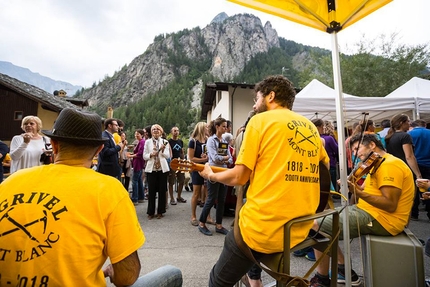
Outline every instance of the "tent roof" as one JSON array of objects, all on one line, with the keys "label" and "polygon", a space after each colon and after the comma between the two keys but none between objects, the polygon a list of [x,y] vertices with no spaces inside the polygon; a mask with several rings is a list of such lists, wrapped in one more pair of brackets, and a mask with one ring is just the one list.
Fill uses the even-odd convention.
[{"label": "tent roof", "polygon": [[386,96],[386,98],[397,97],[395,98],[404,97],[415,97],[430,98],[430,81],[416,77],[414,77],[408,81],[404,84]]},{"label": "tent roof", "polygon": [[[322,83],[316,79],[313,79],[310,83],[301,90],[296,96],[297,97],[307,97],[314,98],[327,97],[335,99],[336,97],[336,93],[334,89]],[[344,97],[358,97],[344,93],[343,93]]]},{"label": "tent roof", "polygon": [[[418,98],[416,102],[413,97],[360,97],[344,94],[343,101],[343,112],[345,123],[353,123],[362,119],[364,113],[368,114],[370,119],[376,121],[380,121],[384,119],[389,119],[396,114],[402,113],[406,113],[412,118],[415,110],[418,106],[421,113],[424,112],[430,112],[430,99],[426,99]],[[335,101],[336,97],[335,90],[314,79],[296,95],[296,98],[293,106],[293,110],[311,119],[318,118],[336,121],[336,105]]]}]

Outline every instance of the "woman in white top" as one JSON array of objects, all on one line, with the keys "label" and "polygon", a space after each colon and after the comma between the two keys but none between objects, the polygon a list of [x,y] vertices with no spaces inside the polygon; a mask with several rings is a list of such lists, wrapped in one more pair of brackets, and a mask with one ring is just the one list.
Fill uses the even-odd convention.
[{"label": "woman in white top", "polygon": [[53,152],[50,148],[50,141],[48,137],[43,137],[40,133],[42,126],[42,121],[36,116],[31,116],[31,115],[23,118],[21,127],[24,133],[13,137],[11,143],[10,150],[10,154],[12,161],[10,172],[11,174],[21,169],[42,165],[43,163],[40,161],[42,153],[49,155]]},{"label": "woman in white top", "polygon": [[[162,139],[163,130],[161,126],[157,124],[151,126],[152,138],[146,140],[145,143],[143,157],[146,162],[145,170],[148,184],[148,207],[147,209],[148,219],[153,219],[155,215],[157,219],[161,219],[166,211],[166,201],[167,179],[170,169],[167,159],[171,158],[170,151],[170,147],[167,140]],[[158,200],[157,207],[155,200],[158,192]],[[158,212],[155,214],[156,208]]]}]

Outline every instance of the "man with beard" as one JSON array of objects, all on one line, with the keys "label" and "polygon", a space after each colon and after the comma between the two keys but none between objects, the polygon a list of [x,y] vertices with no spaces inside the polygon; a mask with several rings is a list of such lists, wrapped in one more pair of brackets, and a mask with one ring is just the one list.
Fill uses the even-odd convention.
[{"label": "man with beard", "polygon": [[[372,167],[366,177],[364,184],[360,186],[352,180],[348,182],[349,191],[358,199],[358,203],[348,208],[350,239],[355,238],[362,234],[370,234],[384,236],[394,236],[402,232],[408,223],[411,208],[414,196],[414,180],[410,169],[402,160],[390,154],[386,153],[382,144],[375,134],[357,134],[350,139],[351,149],[360,160],[370,166],[369,162],[379,163]],[[316,269],[317,273],[311,280],[311,286],[316,287],[330,286],[329,270],[329,257],[325,255],[321,262]],[[345,273],[344,258],[342,252],[338,248],[338,283],[345,283]],[[331,235],[331,218],[327,218],[323,221],[319,220],[315,222],[313,229],[323,231]],[[351,269],[351,286],[360,286],[361,280],[355,272]],[[322,257],[322,253],[315,249],[316,260]],[[339,221],[343,222],[344,212],[341,212]],[[343,235],[342,225],[340,225],[340,240]],[[381,157],[379,161],[374,154],[378,154]],[[372,155],[370,162],[365,161]]]},{"label": "man with beard", "polygon": [[[219,182],[230,186],[243,185],[250,179],[250,183],[247,193],[247,201],[240,210],[238,226],[244,242],[250,249],[257,261],[264,255],[283,251],[284,236],[283,227],[291,219],[315,213],[319,202],[320,187],[318,170],[312,169],[322,161],[328,166],[329,159],[323,147],[316,127],[306,118],[296,113],[291,111],[295,97],[295,91],[291,82],[282,75],[268,77],[254,87],[256,94],[254,110],[258,113],[251,118],[247,126],[245,136],[234,168],[214,174],[207,163],[200,175],[212,182]],[[233,286],[254,265],[254,261],[247,257],[241,250],[235,240],[233,232],[229,232],[226,236],[223,250],[217,262],[210,273],[209,286]],[[311,222],[293,228],[292,247],[306,239],[313,222]],[[310,180],[300,180],[305,178]]]}]

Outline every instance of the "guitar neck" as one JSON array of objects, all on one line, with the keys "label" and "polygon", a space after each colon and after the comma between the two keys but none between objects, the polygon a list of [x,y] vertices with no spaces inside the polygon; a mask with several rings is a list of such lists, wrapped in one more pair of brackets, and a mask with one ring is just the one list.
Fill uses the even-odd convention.
[{"label": "guitar neck", "polygon": [[[210,166],[212,170],[214,173],[221,172],[227,170],[227,168],[214,166]],[[199,164],[195,163],[192,168],[192,169],[197,171],[201,171],[203,170],[205,165],[201,164]]]}]

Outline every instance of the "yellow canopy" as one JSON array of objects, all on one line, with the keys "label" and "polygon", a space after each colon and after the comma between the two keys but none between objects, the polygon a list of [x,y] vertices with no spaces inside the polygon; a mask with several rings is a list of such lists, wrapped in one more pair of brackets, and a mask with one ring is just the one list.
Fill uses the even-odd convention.
[{"label": "yellow canopy", "polygon": [[237,4],[271,14],[314,28],[330,33],[338,31],[349,26],[393,0],[227,0]]}]

